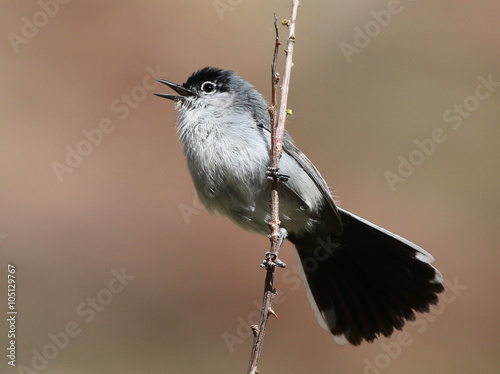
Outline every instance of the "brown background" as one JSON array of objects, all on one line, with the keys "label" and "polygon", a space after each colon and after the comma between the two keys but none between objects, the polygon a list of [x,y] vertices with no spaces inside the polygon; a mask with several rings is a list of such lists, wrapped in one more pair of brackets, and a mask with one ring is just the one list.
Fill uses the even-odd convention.
[{"label": "brown background", "polygon": [[[43,373],[221,373],[246,371],[251,342],[248,338],[228,349],[222,334],[238,335],[238,321],[255,315],[254,300],[260,301],[264,274],[258,266],[269,244],[265,238],[242,231],[227,220],[199,209],[174,127],[176,115],[172,104],[152,95],[167,89],[146,79],[147,89],[141,88],[148,66],[159,71],[157,76],[181,83],[196,69],[209,65],[233,69],[269,98],[269,69],[273,45],[273,11],[280,20],[289,16],[291,1],[74,1],[64,5],[16,51],[8,37],[21,34],[26,19],[44,23],[39,3],[3,1],[0,16],[0,116],[0,234],[0,309],[7,311],[6,280],[7,262],[17,266],[17,362],[30,368],[34,350],[51,354],[49,333],[58,334],[72,321],[82,330],[46,364]],[[277,277],[282,303],[275,308],[280,320],[271,320],[260,367],[262,373],[495,373],[499,368],[498,266],[500,94],[498,87],[454,130],[442,114],[474,93],[480,76],[500,82],[500,7],[497,1],[401,1],[400,11],[348,64],[339,46],[342,42],[354,44],[355,27],[363,28],[374,19],[370,12],[386,9],[389,1],[304,1],[299,12],[296,51],[289,105],[295,112],[287,126],[299,146],[312,159],[340,198],[342,206],[414,241],[432,253],[445,278],[464,286],[456,292],[449,290],[439,309],[398,335],[356,348],[339,346],[317,325],[302,286],[297,287],[292,247],[286,244],[282,255],[291,270]],[[417,147],[414,140],[428,138],[435,128],[443,128],[447,137],[393,192],[384,177],[385,171],[397,172],[399,155],[407,159]],[[64,163],[68,146],[74,149],[86,138],[81,131],[94,129],[108,117],[113,130],[59,182],[51,164]],[[88,324],[76,309],[90,297],[106,296],[113,269],[135,276]],[[136,98],[127,114],[111,104],[132,93]],[[0,324],[0,347],[7,347],[7,322]],[[15,374],[2,353],[0,371]],[[215,10],[217,3],[229,6],[221,16]],[[192,208],[187,223],[180,209]]]}]

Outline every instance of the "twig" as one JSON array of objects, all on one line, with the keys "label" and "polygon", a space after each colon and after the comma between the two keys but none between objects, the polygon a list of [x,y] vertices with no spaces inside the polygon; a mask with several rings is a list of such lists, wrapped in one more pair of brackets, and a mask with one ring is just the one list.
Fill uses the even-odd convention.
[{"label": "twig", "polygon": [[277,18],[274,14],[274,22],[276,34],[276,39],[272,67],[272,104],[269,108],[271,120],[271,165],[270,169],[273,173],[272,178],[271,213],[271,220],[269,224],[271,232],[270,238],[271,244],[271,251],[266,253],[265,265],[266,273],[262,306],[259,324],[252,326],[254,334],[254,339],[248,371],[249,374],[258,374],[257,369],[268,319],[271,314],[276,315],[272,308],[272,303],[276,293],[273,285],[276,266],[285,266],[278,258],[278,254],[283,241],[279,217],[279,202],[278,185],[282,177],[278,173],[279,161],[284,148],[282,140],[285,127],[287,102],[292,64],[293,51],[295,40],[295,25],[299,4],[299,0],[292,0],[292,9],[291,16],[287,23],[289,33],[288,37],[283,81],[281,90],[279,116],[276,115],[276,91],[279,80],[279,75],[276,71],[279,41]]}]

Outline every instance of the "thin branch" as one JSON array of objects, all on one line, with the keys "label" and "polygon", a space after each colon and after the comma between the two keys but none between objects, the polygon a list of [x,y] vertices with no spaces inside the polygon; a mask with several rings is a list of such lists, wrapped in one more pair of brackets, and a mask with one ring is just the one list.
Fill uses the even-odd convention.
[{"label": "thin branch", "polygon": [[299,5],[300,5],[298,0],[292,0],[292,13],[290,18],[287,23],[289,31],[286,53],[283,81],[281,91],[280,112],[279,110],[278,124],[276,133],[275,146],[275,152],[273,155],[272,165],[278,167],[279,159],[283,150],[282,140],[285,128],[286,113],[289,88],[292,65],[292,60],[295,41],[295,28],[298,9]]},{"label": "thin branch", "polygon": [[283,176],[278,173],[279,163],[283,149],[282,139],[284,134],[286,117],[287,102],[292,64],[293,51],[295,40],[295,25],[299,5],[299,0],[292,0],[292,9],[291,16],[287,23],[289,33],[288,37],[283,82],[280,97],[280,108],[278,117],[276,111],[276,92],[279,79],[279,75],[276,71],[279,41],[277,18],[274,14],[274,22],[276,34],[276,39],[272,67],[272,104],[269,108],[271,120],[271,165],[270,169],[273,173],[272,178],[271,213],[271,220],[269,224],[271,232],[270,238],[271,244],[271,251],[266,253],[265,265],[266,273],[262,306],[259,324],[252,326],[254,334],[254,339],[248,371],[249,374],[258,374],[257,366],[260,357],[268,319],[271,314],[277,318],[272,308],[272,303],[276,294],[273,284],[276,266],[285,266],[278,258],[278,254],[283,241],[279,217],[279,202],[278,185]]}]

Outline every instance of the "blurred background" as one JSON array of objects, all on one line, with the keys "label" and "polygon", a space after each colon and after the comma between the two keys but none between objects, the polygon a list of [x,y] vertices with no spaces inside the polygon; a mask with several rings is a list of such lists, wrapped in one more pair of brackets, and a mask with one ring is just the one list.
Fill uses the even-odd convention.
[{"label": "blurred background", "polygon": [[[0,176],[0,303],[7,319],[7,264],[15,264],[17,281],[16,368],[7,365],[8,322],[0,323],[1,373],[237,373],[246,371],[251,345],[247,323],[255,323],[265,273],[258,267],[269,244],[266,238],[245,232],[224,218],[209,215],[197,200],[175,129],[176,113],[172,103],[152,95],[169,90],[154,79],[161,78],[181,83],[196,69],[211,65],[234,70],[270,99],[270,66],[274,42],[273,11],[280,20],[290,17],[291,1],[212,0],[208,1],[45,1],[2,2],[0,50]],[[280,291],[275,308],[280,320],[270,320],[259,369],[261,373],[498,373],[500,324],[498,226],[499,222],[500,119],[500,4],[496,1],[328,1],[303,1],[299,12],[289,106],[294,113],[286,125],[296,142],[320,170],[344,208],[405,237],[431,252],[448,285],[439,305],[400,332],[361,347],[338,346],[317,323],[297,274],[292,245],[286,244],[280,255],[289,267],[278,272],[275,284]],[[288,30],[280,25],[283,44]]]}]

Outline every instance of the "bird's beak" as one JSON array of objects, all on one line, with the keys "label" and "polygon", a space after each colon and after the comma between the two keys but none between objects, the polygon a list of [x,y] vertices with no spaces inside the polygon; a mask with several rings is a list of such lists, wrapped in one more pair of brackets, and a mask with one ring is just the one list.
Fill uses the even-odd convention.
[{"label": "bird's beak", "polygon": [[158,82],[162,83],[168,86],[178,93],[180,95],[165,94],[161,94],[155,93],[155,95],[161,97],[175,101],[182,101],[187,97],[196,95],[193,92],[187,89],[180,85],[164,80],[159,79]]}]

